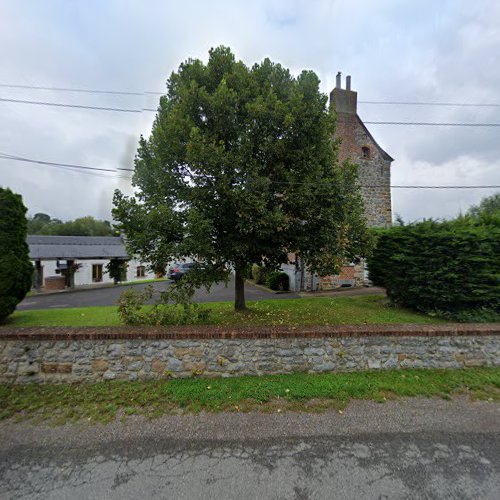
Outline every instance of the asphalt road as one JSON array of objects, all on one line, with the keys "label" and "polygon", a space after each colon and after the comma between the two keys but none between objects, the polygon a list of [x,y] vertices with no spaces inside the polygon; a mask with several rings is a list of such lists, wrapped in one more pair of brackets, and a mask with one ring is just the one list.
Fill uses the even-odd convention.
[{"label": "asphalt road", "polygon": [[322,414],[277,413],[273,414],[208,414],[163,417],[152,421],[136,418],[107,425],[73,424],[60,427],[44,427],[8,422],[0,423],[0,498],[80,499],[99,498],[127,500],[140,498],[197,499],[422,499],[497,499],[500,488],[500,407],[497,403],[471,402],[463,398],[451,401],[416,399],[381,404],[359,401],[350,405],[342,415],[332,411]]},{"label": "asphalt road", "polygon": [[[83,289],[50,294],[42,294],[26,298],[17,306],[17,310],[78,307],[115,305],[120,295],[123,291],[132,287],[136,290],[143,290],[148,284],[136,284],[138,285],[119,286],[90,289]],[[230,280],[227,287],[223,284],[214,285],[208,294],[205,289],[201,289],[196,292],[194,300],[198,302],[234,301],[234,280]],[[246,300],[257,300],[291,298],[299,298],[298,294],[291,293],[281,294],[275,294],[254,286],[246,282],[245,289]],[[171,285],[169,281],[151,283],[155,291],[161,292]]]}]

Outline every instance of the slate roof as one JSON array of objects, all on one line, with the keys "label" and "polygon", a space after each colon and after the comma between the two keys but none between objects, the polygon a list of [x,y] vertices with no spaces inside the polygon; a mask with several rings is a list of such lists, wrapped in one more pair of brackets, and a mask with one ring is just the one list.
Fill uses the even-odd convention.
[{"label": "slate roof", "polygon": [[29,251],[30,259],[55,260],[59,259],[63,260],[68,259],[106,259],[115,258],[128,259],[130,258],[126,251],[123,239],[120,237],[101,237],[79,236],[59,236],[37,235],[28,235],[26,240],[29,247]]}]

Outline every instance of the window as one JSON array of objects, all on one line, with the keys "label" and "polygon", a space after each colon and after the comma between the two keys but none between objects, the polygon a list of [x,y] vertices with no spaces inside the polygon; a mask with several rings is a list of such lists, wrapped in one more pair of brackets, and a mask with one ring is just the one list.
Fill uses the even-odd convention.
[{"label": "window", "polygon": [[370,157],[370,148],[366,146],[362,147],[362,158],[365,159],[369,159]]},{"label": "window", "polygon": [[103,265],[101,264],[93,264],[92,267],[92,281],[95,282],[102,282],[103,272]]},{"label": "window", "polygon": [[136,267],[136,274],[137,278],[144,278],[145,276],[145,266],[141,265]]}]

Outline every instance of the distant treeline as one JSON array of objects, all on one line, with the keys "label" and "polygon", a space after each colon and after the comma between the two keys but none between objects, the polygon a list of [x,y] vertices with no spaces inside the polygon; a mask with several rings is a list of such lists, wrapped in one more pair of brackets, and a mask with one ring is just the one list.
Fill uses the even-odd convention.
[{"label": "distant treeline", "polygon": [[64,222],[58,219],[49,217],[50,215],[42,213],[38,213],[28,219],[28,234],[33,235],[47,235],[70,236],[114,236],[118,234],[109,221],[98,220],[91,216],[87,216]]}]

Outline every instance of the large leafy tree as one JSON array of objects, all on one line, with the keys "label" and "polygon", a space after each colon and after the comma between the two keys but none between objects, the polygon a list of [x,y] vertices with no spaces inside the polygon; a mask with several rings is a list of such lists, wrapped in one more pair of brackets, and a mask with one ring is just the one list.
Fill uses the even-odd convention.
[{"label": "large leafy tree", "polygon": [[220,47],[210,51],[207,65],[199,60],[188,60],[167,80],[167,95],[161,97],[157,115],[149,139],[140,138],[133,179],[136,194],[129,198],[116,190],[114,216],[125,233],[131,251],[150,261],[157,271],[170,260],[189,256],[203,260],[205,276],[213,280],[223,271],[235,270],[235,309],[245,309],[244,286],[245,273],[251,263],[264,263],[272,268],[287,261],[288,252],[299,252],[312,270],[323,274],[336,273],[343,261],[363,254],[369,240],[357,183],[357,168],[349,163],[339,166],[333,141],[334,117],[328,112],[326,96],[319,91],[319,79],[312,71],[304,71],[296,78],[287,69],[266,59],[250,68],[237,60],[228,48]]},{"label": "large leafy tree", "polygon": [[26,215],[27,210],[23,203],[21,195],[12,193],[11,189],[0,188],[0,322],[13,312],[18,304],[30,289],[32,282],[33,267],[30,261],[28,247],[26,243],[27,224]]}]

